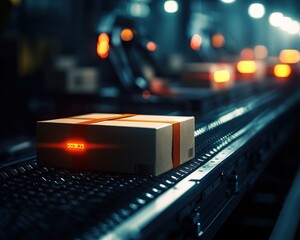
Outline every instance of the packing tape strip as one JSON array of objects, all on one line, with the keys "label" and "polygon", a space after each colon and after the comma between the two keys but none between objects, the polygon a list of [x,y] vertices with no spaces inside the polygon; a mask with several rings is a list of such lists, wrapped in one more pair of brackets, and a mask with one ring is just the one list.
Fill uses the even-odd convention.
[{"label": "packing tape strip", "polygon": [[[119,116],[104,117],[102,118],[87,119],[89,118],[81,118],[87,121],[85,121],[77,123],[74,125],[74,134],[77,135],[82,136],[86,136],[86,128],[81,125],[89,125],[95,123],[106,121],[117,120],[121,121],[140,122],[146,122],[163,123],[167,123],[172,124],[172,159],[173,167],[178,167],[180,164],[180,122],[176,121],[164,120],[146,120],[132,119],[128,119],[129,117],[138,116],[137,114],[123,114]],[[81,119],[75,117],[71,119]]]}]

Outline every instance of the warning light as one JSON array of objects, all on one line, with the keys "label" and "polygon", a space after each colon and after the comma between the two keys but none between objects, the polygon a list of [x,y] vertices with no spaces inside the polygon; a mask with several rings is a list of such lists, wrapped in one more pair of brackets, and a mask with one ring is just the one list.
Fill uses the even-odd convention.
[{"label": "warning light", "polygon": [[83,143],[72,143],[68,142],[67,144],[67,148],[70,149],[84,149],[85,147]]},{"label": "warning light", "polygon": [[215,71],[213,75],[213,78],[216,83],[220,83],[227,82],[230,80],[230,72],[226,70],[217,70],[219,71]]},{"label": "warning light", "polygon": [[244,60],[246,61],[242,61],[238,62],[237,66],[237,70],[241,73],[249,74],[250,73],[255,73],[257,68],[256,63],[254,61],[248,60]]},{"label": "warning light", "polygon": [[279,59],[281,63],[287,63],[292,64],[296,63],[300,61],[300,54],[298,50],[292,49],[285,49],[287,50],[282,50],[279,55]]},{"label": "warning light", "polygon": [[156,51],[157,47],[157,46],[153,41],[149,41],[146,46],[146,48],[150,51]]},{"label": "warning light", "polygon": [[69,151],[83,151],[85,148],[85,144],[81,142],[67,142],[66,145],[66,149]]},{"label": "warning light", "polygon": [[196,50],[194,51],[200,50],[201,45],[202,43],[202,39],[200,35],[196,34],[194,34],[191,39],[190,42],[190,47],[194,50]]},{"label": "warning light", "polygon": [[37,146],[38,148],[57,149],[64,149],[68,151],[83,152],[87,150],[94,149],[102,149],[115,148],[119,148],[119,146],[118,145],[102,143],[90,143],[79,140],[73,139],[66,142],[46,143],[38,143]]},{"label": "warning light", "polygon": [[292,71],[290,66],[286,64],[276,64],[274,68],[274,75],[279,78],[285,78],[290,76],[291,72]]},{"label": "warning light", "polygon": [[128,28],[126,28],[122,30],[120,36],[121,34],[121,38],[123,41],[127,41],[127,42],[132,40],[134,35],[133,30]]},{"label": "warning light", "polygon": [[105,33],[101,33],[101,35],[100,33],[98,37],[97,48],[97,52],[98,56],[104,59],[108,57],[109,49],[110,49],[109,40],[110,40],[108,35]]}]

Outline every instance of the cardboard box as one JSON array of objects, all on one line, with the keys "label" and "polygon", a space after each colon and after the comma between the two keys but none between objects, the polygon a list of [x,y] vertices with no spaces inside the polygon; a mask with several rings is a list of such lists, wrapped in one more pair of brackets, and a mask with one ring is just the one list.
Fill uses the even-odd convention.
[{"label": "cardboard box", "polygon": [[108,171],[124,173],[159,175],[193,158],[195,153],[194,144],[194,117],[163,116],[149,115],[119,114],[101,114],[95,113],[67,118],[44,121],[37,122],[37,160],[39,165],[66,168]]}]

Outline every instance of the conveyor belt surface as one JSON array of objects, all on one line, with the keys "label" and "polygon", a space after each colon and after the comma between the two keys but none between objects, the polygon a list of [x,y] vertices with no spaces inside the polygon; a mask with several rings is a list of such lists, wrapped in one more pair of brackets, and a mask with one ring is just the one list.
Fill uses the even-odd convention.
[{"label": "conveyor belt surface", "polygon": [[[227,148],[247,133],[252,136],[261,130],[271,121],[277,117],[298,101],[298,95],[287,99],[277,91],[267,92],[227,110],[204,122],[201,118],[196,118],[197,122],[195,134],[196,142],[196,158],[160,176],[138,176],[86,171],[74,171],[37,166],[35,157],[30,158],[23,162],[3,167],[0,171],[0,214],[1,218],[0,225],[0,239],[50,239],[59,237],[64,239],[85,238],[98,238],[102,236],[108,238],[117,238],[121,230],[114,233],[114,229],[118,228],[152,204],[166,196],[170,197],[169,201],[175,201],[180,198],[180,194],[186,194],[185,190],[176,193],[173,200],[171,195],[167,195],[174,187],[181,184],[185,186],[187,192],[194,183],[191,179],[200,180],[198,170],[212,160],[223,154],[223,150]],[[153,211],[154,216],[143,213],[143,217],[151,220],[141,219],[141,224],[152,221],[160,212]],[[235,152],[243,145],[242,141],[235,145]],[[188,180],[192,185],[183,183],[191,176]],[[124,238],[131,236],[125,233]],[[138,225],[136,231],[140,230]]]}]

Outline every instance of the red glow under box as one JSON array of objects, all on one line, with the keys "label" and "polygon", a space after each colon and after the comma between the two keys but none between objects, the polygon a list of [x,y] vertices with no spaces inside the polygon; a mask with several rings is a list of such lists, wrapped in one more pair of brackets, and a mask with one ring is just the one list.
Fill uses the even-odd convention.
[{"label": "red glow under box", "polygon": [[194,156],[194,117],[172,116],[143,115],[125,114],[113,114],[95,113],[90,114],[66,118],[43,121],[37,122],[37,160],[39,165],[64,168],[70,168],[84,170],[95,170],[126,173],[159,175],[193,158]]}]

